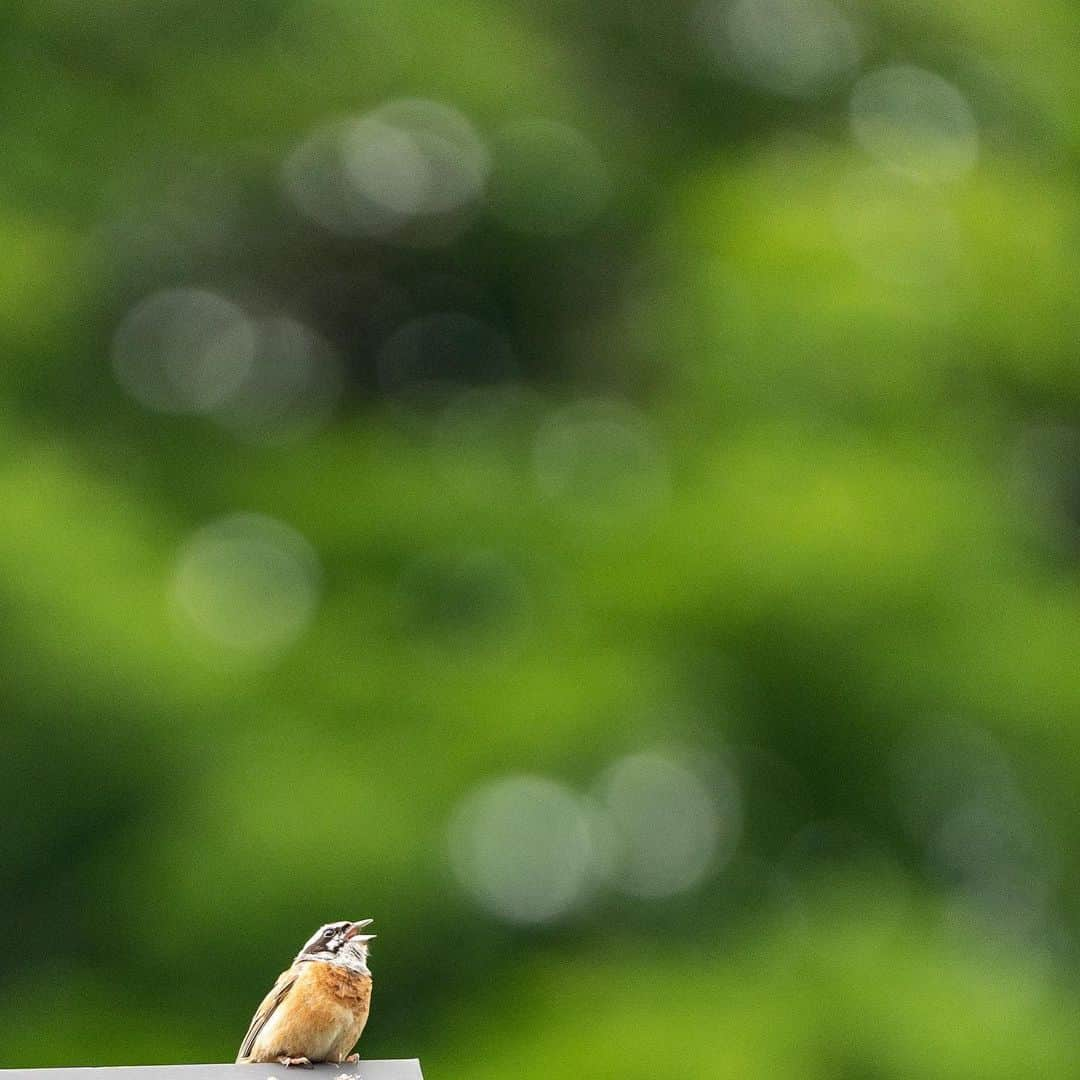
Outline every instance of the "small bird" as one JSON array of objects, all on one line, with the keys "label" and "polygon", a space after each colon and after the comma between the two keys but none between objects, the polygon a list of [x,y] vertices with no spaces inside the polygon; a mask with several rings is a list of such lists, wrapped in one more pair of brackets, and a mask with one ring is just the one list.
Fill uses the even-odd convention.
[{"label": "small bird", "polygon": [[367,964],[369,942],[376,936],[360,933],[374,921],[367,919],[356,922],[337,922],[321,926],[300,951],[290,967],[280,975],[254,1015],[237,1055],[237,1063],[276,1063],[309,1067],[315,1062],[356,1063],[358,1055],[350,1052],[361,1035],[368,1017],[373,980]]}]

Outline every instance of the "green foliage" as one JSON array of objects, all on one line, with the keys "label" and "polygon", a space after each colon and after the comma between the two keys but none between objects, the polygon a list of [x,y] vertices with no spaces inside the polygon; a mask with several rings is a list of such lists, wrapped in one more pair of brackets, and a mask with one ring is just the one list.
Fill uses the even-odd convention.
[{"label": "green foliage", "polygon": [[[686,5],[300,0],[229,6],[197,0],[24,0],[0,14],[3,155],[0,170],[0,743],[0,1066],[230,1060],[259,997],[316,924],[374,916],[377,989],[365,1056],[422,1056],[430,1076],[831,1078],[1072,1076],[1076,1071],[1076,791],[1080,705],[1080,367],[1077,14],[1065,3],[771,3],[779,21],[732,30],[766,3]],[[175,288],[208,290],[257,323],[283,314],[305,323],[341,360],[342,393],[331,416],[294,439],[249,439],[234,413],[212,407],[154,411],[124,379],[116,335],[144,299]],[[542,774],[595,831],[582,890],[549,920],[513,919],[454,863],[455,822],[492,780]],[[653,752],[703,787],[724,838],[697,877],[659,897],[626,886],[623,851],[596,822],[613,762]],[[387,138],[383,105],[406,98],[461,111],[474,137],[439,112],[348,160],[383,203],[352,229],[318,221],[287,180],[306,139],[347,117],[369,117],[350,137]],[[901,63],[942,77],[922,86],[939,110],[853,136],[851,89],[862,74]],[[471,201],[408,217],[425,169],[436,169],[430,200],[475,180]],[[469,333],[430,355],[394,336],[406,325],[447,334],[446,311]],[[831,38],[784,37],[792,18],[814,17],[854,53],[813,53]],[[193,393],[215,393],[233,355],[218,346]],[[657,819],[653,855],[686,838]],[[137,373],[154,348],[142,338],[130,356]]]}]

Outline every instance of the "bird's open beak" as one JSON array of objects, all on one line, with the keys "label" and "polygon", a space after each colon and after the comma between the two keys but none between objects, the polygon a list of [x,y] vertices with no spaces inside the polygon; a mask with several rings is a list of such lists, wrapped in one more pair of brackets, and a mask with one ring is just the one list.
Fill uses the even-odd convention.
[{"label": "bird's open beak", "polygon": [[[372,923],[374,919],[366,919],[352,923],[346,933],[346,940],[351,940],[357,937],[361,931]],[[371,935],[361,939],[368,940],[376,935]]]}]

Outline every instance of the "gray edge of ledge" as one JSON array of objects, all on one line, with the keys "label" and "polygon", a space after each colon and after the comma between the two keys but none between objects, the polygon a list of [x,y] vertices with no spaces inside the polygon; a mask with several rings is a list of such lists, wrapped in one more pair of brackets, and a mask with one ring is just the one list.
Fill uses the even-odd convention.
[{"label": "gray edge of ledge", "polygon": [[301,1080],[308,1078],[323,1080],[423,1080],[419,1059],[397,1060],[362,1061],[357,1065],[337,1065],[323,1064],[309,1069],[259,1063],[131,1066],[22,1069],[0,1069],[0,1077],[11,1080],[61,1080],[65,1075],[89,1080],[88,1074],[93,1074],[95,1080],[106,1080],[108,1074],[123,1074],[123,1080],[230,1080]]}]

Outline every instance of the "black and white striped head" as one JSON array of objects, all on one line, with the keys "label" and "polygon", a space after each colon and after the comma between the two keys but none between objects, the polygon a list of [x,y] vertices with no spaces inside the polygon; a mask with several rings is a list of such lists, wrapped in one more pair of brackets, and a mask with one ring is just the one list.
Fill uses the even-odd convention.
[{"label": "black and white striped head", "polygon": [[367,973],[368,942],[376,935],[365,935],[360,932],[372,923],[372,918],[354,922],[342,921],[324,925],[311,937],[297,956],[296,961],[319,961],[339,964],[349,968]]}]

